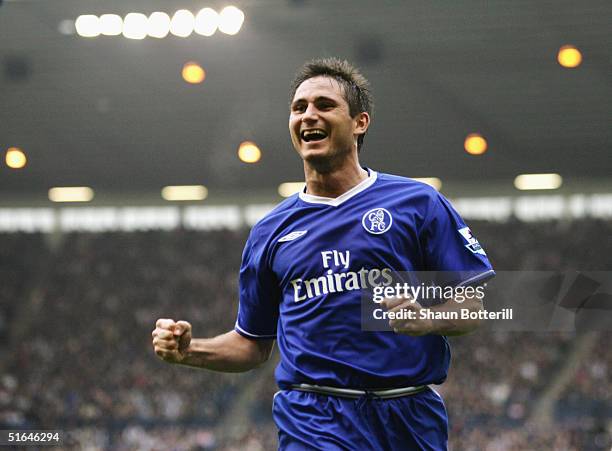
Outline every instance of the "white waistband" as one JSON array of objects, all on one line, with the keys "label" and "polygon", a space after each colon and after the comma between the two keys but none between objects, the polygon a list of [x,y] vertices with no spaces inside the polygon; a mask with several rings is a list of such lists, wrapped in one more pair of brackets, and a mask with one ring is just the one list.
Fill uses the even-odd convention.
[{"label": "white waistband", "polygon": [[415,394],[424,390],[429,387],[427,385],[389,389],[363,390],[314,385],[308,384],[298,384],[290,386],[293,389],[303,391],[349,398],[359,398],[363,396],[379,398],[384,399],[395,398],[408,395]]}]

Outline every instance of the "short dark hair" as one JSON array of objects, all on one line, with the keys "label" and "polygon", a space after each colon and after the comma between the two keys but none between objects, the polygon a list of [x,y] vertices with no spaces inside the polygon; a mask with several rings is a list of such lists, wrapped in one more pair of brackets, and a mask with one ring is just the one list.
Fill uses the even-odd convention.
[{"label": "short dark hair", "polygon": [[[289,101],[291,103],[299,86],[306,80],[319,76],[324,76],[329,77],[337,81],[343,89],[344,93],[344,97],[349,106],[349,114],[353,117],[362,112],[372,113],[373,101],[368,80],[352,65],[348,61],[335,58],[321,58],[312,60],[304,64],[297,72],[291,84]],[[362,145],[365,133],[358,136],[358,150],[361,150]]]}]

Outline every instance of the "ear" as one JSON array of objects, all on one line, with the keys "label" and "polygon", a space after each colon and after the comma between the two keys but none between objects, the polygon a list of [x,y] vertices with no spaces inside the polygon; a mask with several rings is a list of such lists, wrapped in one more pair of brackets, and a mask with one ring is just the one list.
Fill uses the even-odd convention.
[{"label": "ear", "polygon": [[365,134],[369,126],[370,122],[370,115],[366,112],[361,112],[356,115],[353,119],[354,123],[354,129],[353,133],[357,135],[361,135]]}]

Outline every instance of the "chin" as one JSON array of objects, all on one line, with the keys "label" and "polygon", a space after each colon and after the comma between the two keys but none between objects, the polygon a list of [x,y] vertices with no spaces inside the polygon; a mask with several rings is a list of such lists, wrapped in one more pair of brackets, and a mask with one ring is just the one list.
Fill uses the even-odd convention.
[{"label": "chin", "polygon": [[327,149],[304,149],[300,151],[302,159],[308,162],[315,161],[320,161],[329,159],[333,157],[333,154]]},{"label": "chin", "polygon": [[339,154],[332,152],[328,149],[307,149],[300,152],[301,157],[305,162],[314,168],[319,172],[331,172],[337,164]]}]

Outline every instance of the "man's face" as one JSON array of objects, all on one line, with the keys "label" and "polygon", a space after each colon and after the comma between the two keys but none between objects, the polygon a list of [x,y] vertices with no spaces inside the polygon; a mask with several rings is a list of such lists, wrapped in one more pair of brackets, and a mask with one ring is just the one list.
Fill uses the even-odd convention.
[{"label": "man's face", "polygon": [[355,133],[360,130],[359,125],[359,114],[356,119],[351,118],[348,104],[344,97],[342,86],[334,79],[322,75],[305,80],[297,89],[290,107],[289,128],[293,145],[304,161],[315,163],[330,162],[356,149],[356,140]]}]

